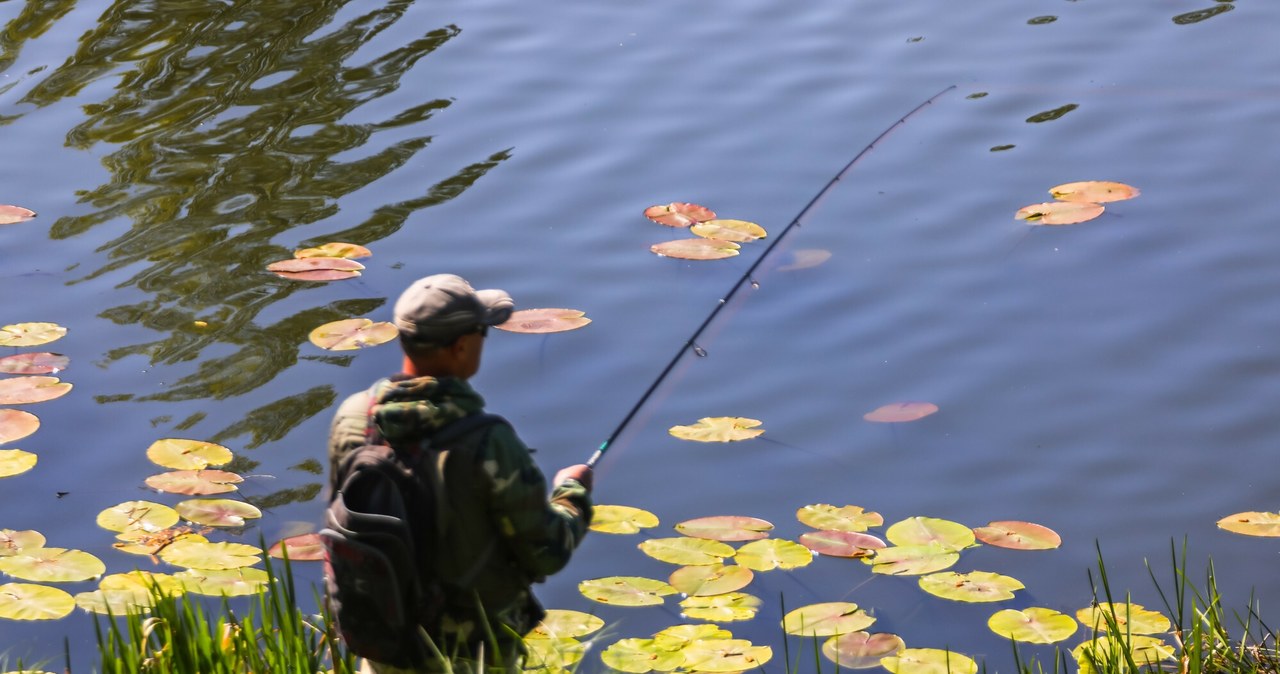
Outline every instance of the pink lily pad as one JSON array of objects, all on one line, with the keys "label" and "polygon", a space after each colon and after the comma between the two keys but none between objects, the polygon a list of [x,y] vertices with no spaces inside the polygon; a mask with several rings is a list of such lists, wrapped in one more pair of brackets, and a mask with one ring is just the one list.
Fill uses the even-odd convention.
[{"label": "pink lily pad", "polygon": [[0,373],[26,375],[54,374],[66,369],[69,364],[69,357],[60,354],[43,352],[32,352],[0,357]]}]

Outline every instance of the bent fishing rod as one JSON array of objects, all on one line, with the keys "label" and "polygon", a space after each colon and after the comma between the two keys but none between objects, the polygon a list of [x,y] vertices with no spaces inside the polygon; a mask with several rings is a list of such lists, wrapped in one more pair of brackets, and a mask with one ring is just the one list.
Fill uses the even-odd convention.
[{"label": "bent fishing rod", "polygon": [[612,433],[591,456],[585,464],[592,469],[622,433],[688,351],[692,350],[701,354],[702,350],[698,343],[699,338],[743,286],[753,279],[754,272],[784,238],[795,228],[801,225],[807,214],[820,203],[829,191],[870,151],[887,135],[914,115],[957,86],[953,84],[945,88],[921,103],[888,127],[852,158],[808,203],[757,258],[753,264],[746,270],[695,331],[691,335],[631,409]]}]

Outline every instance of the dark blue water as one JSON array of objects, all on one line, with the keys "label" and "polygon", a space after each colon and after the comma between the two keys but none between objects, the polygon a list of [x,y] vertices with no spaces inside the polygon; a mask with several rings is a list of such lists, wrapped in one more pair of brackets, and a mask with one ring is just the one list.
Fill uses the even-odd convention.
[{"label": "dark blue water", "polygon": [[[679,367],[599,466],[598,501],[649,508],[668,526],[703,514],[745,514],[772,520],[783,538],[804,532],[793,511],[809,503],[855,504],[883,513],[887,523],[921,514],[979,526],[995,518],[1036,520],[1063,534],[1056,552],[966,551],[957,569],[1010,573],[1028,589],[1000,606],[947,603],[848,560],[820,559],[802,571],[761,573],[749,590],[766,601],[760,618],[726,628],[778,650],[779,605],[851,599],[914,647],[950,647],[1008,671],[1008,647],[983,624],[998,607],[1045,606],[1072,613],[1092,599],[1087,577],[1100,545],[1115,583],[1151,608],[1159,604],[1141,561],[1150,557],[1163,578],[1171,542],[1188,538],[1191,570],[1214,558],[1230,605],[1243,607],[1252,587],[1265,608],[1280,592],[1271,571],[1274,544],[1219,532],[1213,523],[1233,512],[1273,509],[1274,401],[1280,396],[1276,254],[1280,244],[1268,198],[1275,171],[1270,145],[1280,119],[1280,69],[1268,44],[1280,10],[1269,4],[1197,2],[878,3],[819,1],[801,6],[746,0],[734,3],[341,3],[153,3],[0,3],[0,117],[6,155],[0,200],[40,211],[37,221],[0,228],[3,322],[56,321],[71,331],[50,349],[70,355],[70,396],[30,407],[45,425],[17,446],[40,454],[36,470],[0,482],[0,528],[42,530],[53,545],[94,551],[116,573],[147,560],[115,552],[95,513],[121,501],[148,497],[146,446],[163,436],[217,440],[234,450],[249,478],[242,491],[268,511],[245,541],[303,530],[318,518],[317,474],[332,404],[399,365],[392,345],[337,358],[305,342],[311,327],[351,315],[387,319],[390,302],[413,278],[445,270],[511,293],[521,307],[577,307],[595,321],[584,330],[545,337],[492,334],[477,387],[522,433],[547,471],[587,458],[764,247],[758,242],[730,261],[686,264],[647,252],[674,233],[640,216],[648,205],[691,200],[779,233],[818,189],[880,132],[943,87],[958,85],[869,152],[775,254],[781,264],[796,249],[827,249],[831,261],[809,270],[763,271],[702,342],[709,355]],[[580,579],[671,571],[635,550],[638,538],[591,535],[570,567],[539,591],[548,606],[600,611],[616,637],[645,636],[675,621],[675,610],[600,610],[575,592]],[[1120,180],[1143,190],[1086,225],[1031,229],[1011,216],[1061,182]],[[360,280],[303,287],[261,271],[296,248],[331,240],[358,241],[375,251]],[[51,624],[0,622],[0,650],[12,658],[60,658],[63,636],[85,663],[92,648],[91,619],[79,614]],[[695,446],[665,432],[706,415],[760,418],[767,433],[747,443]],[[896,400],[931,400],[939,414],[895,428],[862,422],[862,413]],[[1077,105],[1048,122],[1027,119]]]}]

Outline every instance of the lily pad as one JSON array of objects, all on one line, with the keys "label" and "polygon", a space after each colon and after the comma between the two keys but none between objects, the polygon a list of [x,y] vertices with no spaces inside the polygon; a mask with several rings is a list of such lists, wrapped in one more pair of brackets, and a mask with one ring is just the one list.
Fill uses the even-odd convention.
[{"label": "lily pad", "polygon": [[126,553],[150,556],[154,558],[162,550],[177,541],[189,541],[208,542],[204,536],[187,526],[166,528],[158,531],[136,530],[131,530],[119,533],[116,537],[120,542],[114,543],[114,548]]},{"label": "lily pad", "polygon": [[1014,591],[1025,588],[1021,582],[1011,577],[990,572],[974,571],[967,573],[945,572],[934,573],[921,577],[918,582],[923,591],[942,598],[969,603],[1001,601],[1014,598]]},{"label": "lily pad", "polygon": [[1078,664],[1080,674],[1092,674],[1096,671],[1092,664],[1093,659],[1105,665],[1111,659],[1113,651],[1120,658],[1125,657],[1120,654],[1127,650],[1132,656],[1135,663],[1141,668],[1174,657],[1174,648],[1156,637],[1133,635],[1114,640],[1108,636],[1098,636],[1075,647],[1071,652]]},{"label": "lily pad", "polygon": [[825,657],[834,662],[842,669],[868,669],[880,666],[880,660],[884,657],[898,653],[905,649],[905,644],[900,636],[889,633],[879,633],[871,634],[859,631],[834,636],[824,641],[822,650]]},{"label": "lily pad", "polygon": [[265,571],[255,568],[241,568],[225,570],[207,570],[189,569],[172,575],[179,579],[186,590],[193,593],[211,596],[245,596],[263,591],[270,579]]},{"label": "lily pad", "polygon": [[812,553],[808,548],[793,541],[775,538],[752,541],[740,547],[734,561],[739,565],[760,572],[776,569],[793,569],[809,565],[812,561]]},{"label": "lily pad", "polygon": [[335,257],[307,257],[280,261],[269,264],[267,270],[283,278],[304,281],[328,281],[341,280],[358,277],[365,266],[350,259]]},{"label": "lily pad", "polygon": [[74,599],[69,593],[57,588],[41,585],[21,583],[0,584],[0,618],[26,621],[59,619],[71,613],[75,606]]},{"label": "lily pad", "polygon": [[799,538],[799,542],[809,549],[818,554],[829,556],[852,558],[863,558],[873,556],[877,550],[885,548],[887,543],[877,537],[864,533],[840,531],[818,531],[802,534]]},{"label": "lily pad", "polygon": [[723,259],[739,255],[740,244],[717,239],[689,238],[674,240],[652,245],[651,251],[660,256],[689,260],[714,260]]},{"label": "lily pad", "polygon": [[25,375],[54,374],[64,370],[68,367],[70,359],[66,355],[44,352],[30,352],[0,357],[0,373]]},{"label": "lily pad", "polygon": [[1168,632],[1171,628],[1171,622],[1168,617],[1156,611],[1146,609],[1142,605],[1130,603],[1104,603],[1078,610],[1075,616],[1082,624],[1096,632],[1109,632],[1108,618],[1114,619],[1119,629],[1133,635],[1150,635]]},{"label": "lily pad", "polygon": [[1138,188],[1122,183],[1106,181],[1084,181],[1063,184],[1054,187],[1049,190],[1054,199],[1070,202],[1084,202],[1103,203],[1131,199],[1141,194]]},{"label": "lily pad", "polygon": [[676,594],[677,590],[666,582],[648,578],[631,576],[616,576],[582,581],[578,585],[579,592],[588,599],[601,603],[618,606],[645,606],[662,604],[665,596]]},{"label": "lily pad", "polygon": [[358,244],[339,242],[329,242],[316,247],[301,249],[294,252],[294,258],[332,258],[355,259],[370,257],[373,253],[367,248]]},{"label": "lily pad", "polygon": [[655,639],[625,638],[613,643],[601,653],[601,659],[605,665],[616,671],[642,674],[653,671],[666,672],[676,671],[685,661],[684,655],[680,650],[666,647]]},{"label": "lily pad", "polygon": [[881,665],[893,674],[976,674],[978,667],[974,660],[965,655],[940,649],[915,648],[913,649],[904,649],[896,654],[881,659]]},{"label": "lily pad", "polygon": [[645,217],[657,223],[672,227],[688,227],[696,223],[714,219],[717,215],[712,211],[702,206],[690,203],[673,202],[665,205],[657,205],[648,207],[644,212]]},{"label": "lily pad", "polygon": [[380,345],[398,338],[399,330],[389,322],[374,322],[366,318],[351,318],[327,323],[312,330],[309,334],[309,341],[318,347],[329,350],[355,350],[371,346]]},{"label": "lily pad", "polygon": [[687,520],[675,525],[675,529],[683,535],[699,538],[730,542],[756,540],[766,538],[775,526],[769,522],[758,518],[743,516],[713,516]]},{"label": "lily pad", "polygon": [[706,565],[722,563],[725,558],[734,556],[735,552],[734,548],[720,541],[686,537],[648,539],[639,544],[640,550],[650,557],[665,562],[680,565]]},{"label": "lily pad", "polygon": [[591,323],[591,319],[585,317],[585,312],[573,309],[559,308],[539,308],[514,311],[506,322],[493,327],[509,332],[531,334],[544,334],[575,330]]},{"label": "lily pad", "polygon": [[12,449],[8,450],[0,450],[0,478],[10,477],[24,473],[30,470],[36,465],[38,458],[36,454],[19,449]]},{"label": "lily pad", "polygon": [[915,421],[933,414],[937,412],[939,408],[936,404],[920,401],[903,401],[884,405],[868,413],[864,414],[863,418],[867,421],[885,423],[898,423]]},{"label": "lily pad", "polygon": [[572,638],[531,638],[527,634],[524,643],[527,651],[524,662],[524,674],[560,674],[570,672],[575,664],[581,661],[587,649],[587,644]]},{"label": "lily pad", "polygon": [[805,506],[796,511],[797,518],[801,523],[819,530],[851,532],[862,532],[871,527],[883,525],[883,516],[879,513],[865,511],[862,507],[850,505],[838,507],[827,504],[816,504]]},{"label": "lily pad", "polygon": [[20,579],[36,582],[71,582],[91,579],[105,572],[105,564],[96,557],[84,551],[61,548],[40,547],[24,550],[14,555],[0,557],[0,571]]},{"label": "lily pad", "polygon": [[241,568],[251,566],[260,561],[261,550],[257,547],[239,543],[199,541],[189,540],[177,540],[159,551],[158,556],[167,563],[186,568],[208,570],[220,570]]},{"label": "lily pad", "polygon": [[1019,209],[1015,214],[1015,219],[1026,221],[1033,224],[1052,225],[1064,225],[1075,224],[1091,220],[1099,216],[1104,212],[1105,208],[1102,204],[1087,202],[1074,202],[1058,201],[1030,205]]},{"label": "lily pad", "polygon": [[654,639],[659,642],[665,647],[673,649],[679,649],[695,641],[717,639],[729,639],[734,637],[731,632],[713,624],[684,624],[667,627],[653,635]]},{"label": "lily pad", "polygon": [[0,409],[0,444],[6,443],[27,437],[36,431],[40,425],[38,417],[28,412],[12,409]]},{"label": "lily pad", "polygon": [[150,593],[153,588],[157,589],[167,595],[180,595],[185,591],[181,581],[170,574],[157,573],[141,570],[134,571],[104,576],[99,583],[99,588],[109,590],[141,590]]},{"label": "lily pad", "polygon": [[1269,512],[1241,512],[1219,519],[1216,526],[1230,532],[1244,535],[1260,537],[1280,537],[1280,514]]},{"label": "lily pad", "polygon": [[553,639],[576,638],[587,636],[596,632],[604,627],[604,620],[596,616],[578,611],[559,609],[547,609],[545,618],[524,638],[529,639]]},{"label": "lily pad", "polygon": [[958,551],[975,544],[976,538],[973,530],[961,524],[947,520],[925,517],[913,517],[898,522],[888,528],[885,533],[886,540],[900,546],[936,544],[950,550]]},{"label": "lily pad", "polygon": [[283,558],[286,549],[290,561],[320,561],[324,559],[325,549],[319,533],[306,533],[287,537],[274,544],[267,552],[272,558]]},{"label": "lily pad", "polygon": [[994,613],[988,621],[989,628],[996,634],[1018,642],[1040,644],[1056,643],[1066,639],[1077,631],[1078,624],[1069,616],[1048,608],[1032,607],[1021,610],[1007,609]]},{"label": "lily pad", "polygon": [[959,554],[953,550],[936,544],[889,547],[876,551],[875,555],[869,559],[873,573],[892,575],[921,575],[944,570],[954,565],[959,560]]},{"label": "lily pad", "polygon": [[201,470],[211,466],[223,465],[231,461],[233,457],[231,450],[215,443],[186,439],[166,438],[152,443],[147,450],[147,456],[152,462],[164,467],[176,470]]},{"label": "lily pad", "polygon": [[742,243],[749,242],[765,238],[767,234],[766,230],[758,224],[748,221],[728,219],[714,219],[693,224],[690,229],[691,233],[704,238]]},{"label": "lily pad", "polygon": [[993,521],[986,526],[973,529],[975,536],[981,542],[998,547],[1022,550],[1036,550],[1053,549],[1061,546],[1061,537],[1051,529],[1038,524],[1019,521]]},{"label": "lily pad", "polygon": [[659,518],[651,512],[630,506],[612,505],[595,505],[590,530],[602,533],[617,534],[631,534],[636,533],[643,529],[659,526]]},{"label": "lily pad", "polygon": [[5,204],[7,205],[0,205],[0,225],[15,224],[33,219],[37,214],[36,212],[26,208],[18,206]]},{"label": "lily pad", "polygon": [[767,646],[757,646],[745,639],[714,639],[693,642],[682,649],[684,657],[684,668],[696,672],[713,672],[736,673],[748,670],[758,670],[772,658],[772,649]]},{"label": "lily pad", "polygon": [[30,322],[7,325],[0,329],[0,346],[9,346],[13,347],[41,345],[58,340],[67,333],[67,328],[54,323],[44,322]]},{"label": "lily pad", "polygon": [[751,570],[743,566],[715,564],[713,565],[691,566],[682,567],[671,574],[668,581],[672,587],[688,596],[711,596],[738,591],[750,584],[754,576]]},{"label": "lily pad", "polygon": [[669,434],[680,439],[701,442],[729,442],[745,440],[756,437],[764,433],[764,429],[757,428],[762,422],[758,420],[739,417],[703,417],[696,424],[684,426],[674,426],[669,429]]},{"label": "lily pad", "polygon": [[57,377],[47,376],[22,376],[4,379],[0,379],[0,405],[31,404],[55,399],[64,395],[72,389],[72,384],[60,381]]},{"label": "lily pad", "polygon": [[191,499],[176,504],[175,509],[182,518],[198,524],[220,527],[239,527],[245,525],[245,520],[260,518],[262,514],[258,508],[246,502],[229,499]]},{"label": "lily pad", "polygon": [[724,594],[711,596],[692,596],[680,601],[683,615],[692,619],[722,622],[742,621],[754,618],[762,602],[758,597],[740,592],[732,592]]},{"label": "lily pad", "polygon": [[786,613],[781,623],[782,629],[788,634],[809,637],[828,637],[862,630],[874,623],[875,618],[859,608],[857,604],[849,602],[827,602],[804,606]]},{"label": "lily pad", "polygon": [[101,511],[97,516],[96,523],[102,528],[120,533],[130,531],[158,532],[172,526],[178,522],[180,516],[174,509],[162,504],[143,500],[135,500],[121,503]]},{"label": "lily pad", "polygon": [[204,470],[178,470],[150,476],[144,482],[151,488],[162,492],[187,495],[208,495],[232,492],[238,489],[236,485],[244,480],[239,474],[213,469]]},{"label": "lily pad", "polygon": [[27,549],[43,547],[46,541],[45,537],[36,530],[22,530],[0,529],[0,556],[7,556],[15,554]]},{"label": "lily pad", "polygon": [[126,589],[108,590],[98,589],[91,591],[78,593],[73,597],[75,605],[83,610],[102,615],[121,616],[133,615],[148,612],[154,604],[154,598],[148,591],[142,590]]}]

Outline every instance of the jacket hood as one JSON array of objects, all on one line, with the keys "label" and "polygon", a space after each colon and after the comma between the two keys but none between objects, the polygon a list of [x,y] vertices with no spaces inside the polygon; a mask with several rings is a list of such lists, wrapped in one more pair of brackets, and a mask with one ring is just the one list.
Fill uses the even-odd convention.
[{"label": "jacket hood", "polygon": [[424,376],[399,380],[383,380],[374,385],[372,392],[373,403],[371,413],[375,426],[386,441],[393,445],[404,442],[430,437],[437,431],[452,422],[474,413],[483,411],[484,399],[464,380],[451,377],[437,378]]}]

